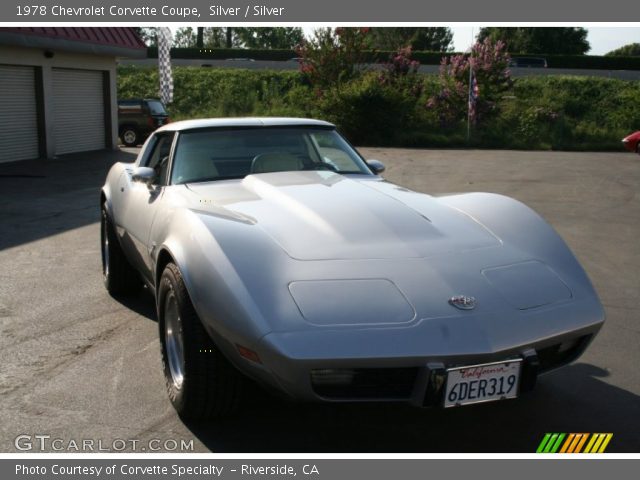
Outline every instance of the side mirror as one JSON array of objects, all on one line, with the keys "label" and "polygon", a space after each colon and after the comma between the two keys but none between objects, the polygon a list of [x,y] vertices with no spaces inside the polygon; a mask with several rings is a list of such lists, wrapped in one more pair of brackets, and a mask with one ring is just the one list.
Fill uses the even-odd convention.
[{"label": "side mirror", "polygon": [[377,160],[373,159],[366,160],[367,164],[375,174],[379,174],[385,171],[385,165],[381,162]]},{"label": "side mirror", "polygon": [[135,182],[140,182],[149,185],[153,182],[156,176],[156,173],[154,169],[149,167],[136,167],[132,173],[132,180]]}]

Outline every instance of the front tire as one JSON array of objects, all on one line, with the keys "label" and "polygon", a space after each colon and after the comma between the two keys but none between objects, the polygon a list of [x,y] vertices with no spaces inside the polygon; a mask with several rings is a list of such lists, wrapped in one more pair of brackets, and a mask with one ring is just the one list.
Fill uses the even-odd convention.
[{"label": "front tire", "polygon": [[133,267],[129,263],[118,241],[114,226],[110,220],[105,207],[103,205],[101,220],[101,247],[103,279],[104,284],[108,292],[112,295],[123,295],[136,293],[141,287],[140,277]]},{"label": "front tire", "polygon": [[208,419],[231,413],[239,404],[243,378],[216,347],[203,326],[192,304],[179,270],[175,264],[169,263],[162,274],[158,288],[158,320],[163,369],[167,391],[171,402],[179,415],[184,418]]}]

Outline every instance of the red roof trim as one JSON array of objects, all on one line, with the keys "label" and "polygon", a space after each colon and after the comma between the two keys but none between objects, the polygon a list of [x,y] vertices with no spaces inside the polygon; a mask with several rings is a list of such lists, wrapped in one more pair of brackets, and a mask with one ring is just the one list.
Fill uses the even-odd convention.
[{"label": "red roof trim", "polygon": [[146,45],[139,37],[133,28],[127,27],[76,27],[72,28],[60,27],[7,27],[0,28],[0,32],[14,33],[25,35],[30,35],[88,43],[139,50],[145,49]]}]

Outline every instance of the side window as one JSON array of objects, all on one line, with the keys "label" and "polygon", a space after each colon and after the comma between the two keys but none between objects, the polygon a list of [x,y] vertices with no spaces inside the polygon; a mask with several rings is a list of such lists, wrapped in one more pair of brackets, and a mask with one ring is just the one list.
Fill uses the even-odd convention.
[{"label": "side window", "polygon": [[156,171],[156,178],[153,183],[157,185],[166,185],[169,163],[169,158],[175,133],[171,132],[172,133],[160,134],[156,136],[155,144],[151,146],[151,152],[147,155],[142,164],[142,166],[146,166],[152,168]]}]

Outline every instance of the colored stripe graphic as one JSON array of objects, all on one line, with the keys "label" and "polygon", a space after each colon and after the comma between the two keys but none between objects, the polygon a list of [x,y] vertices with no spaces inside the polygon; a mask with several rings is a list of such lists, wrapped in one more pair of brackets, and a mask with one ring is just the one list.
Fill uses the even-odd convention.
[{"label": "colored stripe graphic", "polygon": [[603,453],[606,449],[613,436],[613,433],[571,433],[567,434],[563,433],[546,433],[538,447],[535,453],[569,453]]},{"label": "colored stripe graphic", "polygon": [[550,453],[556,453],[561,444],[562,440],[565,438],[566,434],[564,433],[559,433],[557,439],[555,443],[549,452]]},{"label": "colored stripe graphic", "polygon": [[575,434],[575,436],[572,442],[567,451],[567,453],[579,453],[576,449],[577,446],[582,437],[582,434]]},{"label": "colored stripe graphic", "polygon": [[582,434],[581,433],[582,437],[578,443],[574,452],[575,453],[581,453],[581,451],[586,441],[589,436],[589,434],[585,433],[586,434]]},{"label": "colored stripe graphic", "polygon": [[547,444],[543,452],[544,453],[551,453],[551,450],[555,443],[557,439],[559,434],[555,433],[553,433]]},{"label": "colored stripe graphic", "polygon": [[602,444],[598,453],[603,453],[611,440],[613,435],[612,433],[607,433],[605,438]]},{"label": "colored stripe graphic", "polygon": [[548,432],[543,438],[536,451],[536,453],[543,453],[545,447],[547,443],[551,436],[550,432],[549,434]]},{"label": "colored stripe graphic", "polygon": [[567,450],[573,441],[575,437],[575,435],[574,433],[570,433],[565,443],[559,453],[567,453]]},{"label": "colored stripe graphic", "polygon": [[585,449],[584,453],[590,453],[597,436],[596,434],[595,434],[591,436],[591,438],[588,443],[586,448]]}]

